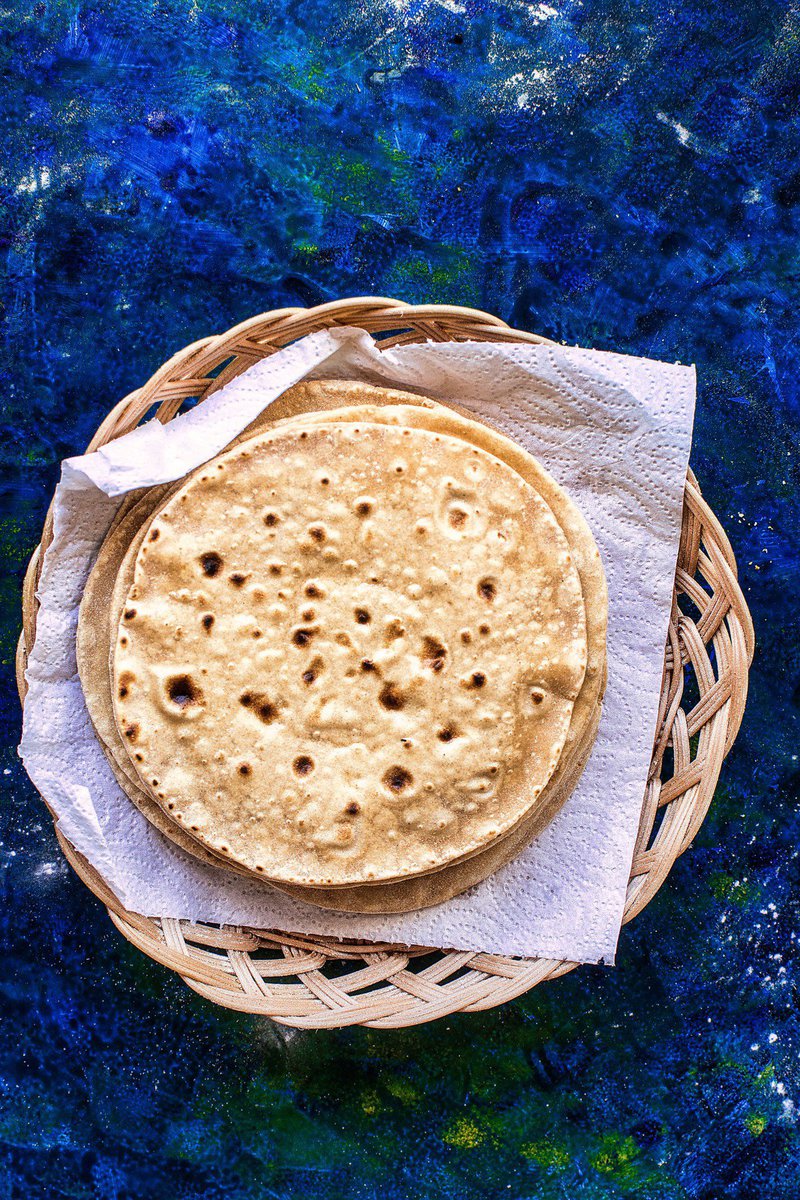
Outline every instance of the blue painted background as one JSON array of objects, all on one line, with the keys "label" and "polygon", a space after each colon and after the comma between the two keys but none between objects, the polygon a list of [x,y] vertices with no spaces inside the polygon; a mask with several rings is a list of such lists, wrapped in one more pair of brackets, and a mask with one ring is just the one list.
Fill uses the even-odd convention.
[{"label": "blue painted background", "polygon": [[[798,634],[800,193],[800,8],[788,2],[489,0],[275,0],[98,0],[90,5],[14,2],[2,14],[0,128],[2,562],[2,928],[0,1078],[0,1195],[30,1198],[413,1198],[789,1200],[800,1181],[798,923],[800,638]],[[747,717],[707,823],[650,908],[623,934],[617,970],[585,969],[497,1011],[404,1032],[283,1033],[265,1021],[216,1011],[118,938],[100,907],[61,862],[48,818],[15,758],[20,716],[11,684],[20,580],[64,456],[81,451],[106,410],[181,345],[269,308],[367,293],[474,304],[559,340],[698,364],[699,402],[693,465],[733,540],[760,641]]]}]

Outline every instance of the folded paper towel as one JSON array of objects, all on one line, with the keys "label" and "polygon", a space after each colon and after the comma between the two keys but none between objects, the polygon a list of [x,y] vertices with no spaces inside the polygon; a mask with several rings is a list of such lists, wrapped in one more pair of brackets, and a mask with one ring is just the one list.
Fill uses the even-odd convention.
[{"label": "folded paper towel", "polygon": [[[64,462],[54,506],[54,539],[45,556],[38,594],[40,602],[36,640],[30,656],[21,753],[31,778],[57,815],[60,830],[95,867],[127,908],[145,914],[345,937],[589,962],[613,962],[655,729],[694,410],[695,370],[626,356],[546,345],[478,343],[428,343],[381,351],[363,330],[339,329],[314,334],[258,363],[186,415],[167,424],[152,421],[95,453]],[[357,379],[380,385],[400,387],[464,407],[487,419],[537,457],[580,506],[601,551],[609,586],[608,683],[601,725],[591,758],[577,787],[550,827],[513,862],[462,896],[418,913],[383,916],[336,914],[305,905],[267,886],[205,865],[183,853],[151,827],[117,785],[91,727],[77,675],[74,647],[78,608],[86,576],[123,495],[133,489],[177,479],[218,452],[282,392],[303,377]]]}]

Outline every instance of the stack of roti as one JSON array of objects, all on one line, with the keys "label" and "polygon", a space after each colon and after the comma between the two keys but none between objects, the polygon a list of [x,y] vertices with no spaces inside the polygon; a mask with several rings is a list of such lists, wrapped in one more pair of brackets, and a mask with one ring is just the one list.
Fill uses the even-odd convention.
[{"label": "stack of roti", "polygon": [[225,451],[180,481],[128,496],[99,553],[82,601],[78,635],[78,665],[89,712],[111,768],[129,798],[164,836],[203,862],[254,877],[323,908],[372,913],[407,911],[446,901],[499,869],[544,829],[574,787],[594,744],[606,677],[607,592],[600,557],[588,526],[570,498],[529,454],[493,429],[455,409],[415,395],[349,382],[303,382],[285,393]]}]

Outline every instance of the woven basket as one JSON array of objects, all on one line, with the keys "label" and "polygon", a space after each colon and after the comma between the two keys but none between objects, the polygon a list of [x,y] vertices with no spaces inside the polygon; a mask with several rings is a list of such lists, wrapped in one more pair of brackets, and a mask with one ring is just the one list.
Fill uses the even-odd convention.
[{"label": "woven basket", "polygon": [[[94,868],[56,831],[65,856],[84,883],[102,900],[118,930],[145,954],[179,974],[192,989],[224,1007],[268,1016],[288,1026],[326,1028],[358,1024],[379,1028],[410,1026],[460,1011],[475,1012],[507,1002],[544,981],[565,974],[578,965],[568,961],[514,958],[484,953],[441,951],[292,935],[271,931],[142,917],[124,909]],[[709,808],[724,757],[730,749],[742,719],[754,646],[752,623],[737,579],[736,564],[728,539],[690,472],[686,483],[683,520],[655,743],[627,892],[624,920],[629,921],[654,897],[677,858],[692,842]],[[258,316],[219,336],[203,339],[178,352],[143,386],[118,403],[98,429],[88,449],[92,450],[132,430],[155,404],[157,419],[167,423],[188,399],[203,400],[261,358],[314,331],[338,325],[358,326],[377,336],[381,348],[427,340],[544,343],[546,339],[516,330],[484,312],[445,306],[412,306],[382,298],[357,298],[306,309],[282,309]],[[18,652],[18,686],[24,704],[26,654],[36,635],[36,592],[43,554],[53,537],[50,513],[23,585],[23,629]]]}]

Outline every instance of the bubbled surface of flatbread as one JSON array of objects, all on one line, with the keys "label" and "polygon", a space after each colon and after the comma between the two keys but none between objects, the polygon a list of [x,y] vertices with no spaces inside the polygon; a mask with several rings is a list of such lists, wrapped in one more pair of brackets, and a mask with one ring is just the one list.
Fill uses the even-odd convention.
[{"label": "bubbled surface of flatbread", "polygon": [[140,776],[165,810],[211,848],[267,878],[321,887],[407,877],[445,864],[495,840],[533,806],[557,765],[586,666],[586,632],[580,584],[563,533],[540,495],[494,456],[449,436],[365,423],[301,428],[290,423],[216,459],[178,491],[154,521],[140,550],[114,653],[114,714]]}]

